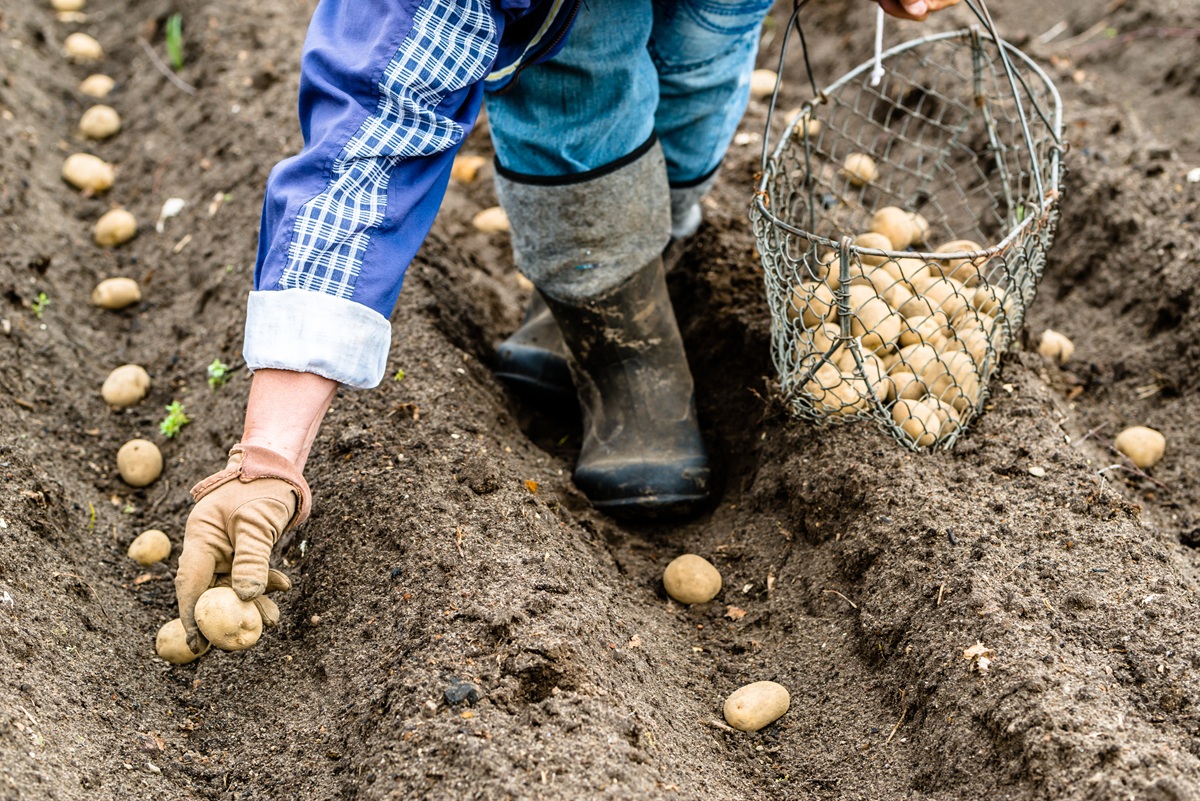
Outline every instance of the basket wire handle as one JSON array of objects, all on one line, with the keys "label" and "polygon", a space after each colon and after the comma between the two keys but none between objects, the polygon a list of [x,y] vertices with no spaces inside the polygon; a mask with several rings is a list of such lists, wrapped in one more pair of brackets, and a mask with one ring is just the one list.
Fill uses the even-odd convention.
[{"label": "basket wire handle", "polygon": [[877,15],[874,48],[874,66],[870,78],[870,84],[873,88],[879,86],[885,74],[885,70],[882,63],[883,47],[883,38],[885,19],[885,13],[881,4],[877,10]]},{"label": "basket wire handle", "polygon": [[[1010,45],[1001,38],[984,0],[964,0],[965,4],[982,24],[995,44],[1010,87],[1021,124],[1022,134],[1031,157],[1032,174],[1037,190],[1037,202],[1041,210],[1046,208],[1047,197],[1029,125],[1029,120],[1018,86],[1023,88],[1032,100],[1033,95],[1025,81],[1016,71],[1007,52]],[[761,170],[764,175],[767,171],[771,149],[771,129],[786,60],[790,32],[794,27],[800,41],[806,71],[815,102],[826,103],[827,97],[817,88],[802,27],[799,21],[799,14],[810,0],[795,0],[793,11],[784,32],[779,59],[775,86],[768,109],[762,149]],[[1034,99],[1031,104],[1053,138],[1057,148],[1062,149],[1061,135]],[[880,51],[882,29],[881,24],[877,29],[877,59]],[[880,6],[879,15],[883,13]]]}]

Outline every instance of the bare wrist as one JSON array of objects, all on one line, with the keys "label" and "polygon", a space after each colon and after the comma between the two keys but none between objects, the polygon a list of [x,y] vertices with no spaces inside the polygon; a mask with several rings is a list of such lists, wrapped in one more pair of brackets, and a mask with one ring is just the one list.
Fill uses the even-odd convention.
[{"label": "bare wrist", "polygon": [[314,374],[268,369],[262,369],[254,373],[241,443],[271,450],[292,462],[296,469],[302,471],[323,417],[336,393],[337,382]]}]

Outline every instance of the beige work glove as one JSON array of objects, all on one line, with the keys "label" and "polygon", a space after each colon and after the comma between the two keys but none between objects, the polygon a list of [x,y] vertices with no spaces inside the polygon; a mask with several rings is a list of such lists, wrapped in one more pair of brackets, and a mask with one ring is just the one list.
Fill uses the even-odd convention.
[{"label": "beige work glove", "polygon": [[274,626],[279,620],[279,608],[262,593],[290,589],[291,583],[283,573],[268,567],[272,549],[284,533],[301,524],[309,515],[312,497],[305,479],[287,458],[263,447],[234,445],[226,468],[200,482],[191,491],[196,503],[188,519],[175,582],[179,612],[191,650],[198,654],[206,643],[195,622],[194,611],[199,596],[213,586],[230,586],[242,600],[256,602],[265,626]]}]

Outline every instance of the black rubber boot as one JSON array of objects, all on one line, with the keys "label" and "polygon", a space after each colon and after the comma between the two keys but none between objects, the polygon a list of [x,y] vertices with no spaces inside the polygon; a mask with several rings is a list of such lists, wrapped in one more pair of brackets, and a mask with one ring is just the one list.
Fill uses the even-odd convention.
[{"label": "black rubber boot", "polygon": [[615,289],[578,303],[546,298],[572,355],[575,381],[584,418],[583,444],[574,473],[575,484],[600,509],[618,516],[676,516],[689,514],[709,496],[710,467],[695,413],[693,383],[667,289],[662,261],[658,257]]},{"label": "black rubber boot", "polygon": [[519,268],[534,283],[554,316],[570,356],[571,369],[584,419],[584,440],[575,472],[575,483],[598,507],[614,514],[673,515],[689,513],[708,496],[710,470],[694,412],[693,383],[666,287],[662,257],[671,229],[670,193],[662,150],[653,138],[631,154],[586,174],[549,178],[516,174],[497,165],[496,188],[511,221],[514,258]]},{"label": "black rubber boot", "polygon": [[[569,369],[566,346],[554,320],[540,295],[535,291],[531,297],[521,326],[497,347],[495,372],[517,395],[537,408],[551,409],[574,408],[575,392]],[[702,221],[701,201],[713,187],[716,175],[716,169],[701,180],[684,187],[671,187],[670,192],[671,237],[662,254],[665,268],[669,272],[686,252],[689,243]]]},{"label": "black rubber boot", "polygon": [[576,394],[569,367],[566,346],[553,316],[539,293],[535,290],[532,295],[522,325],[497,348],[495,372],[516,394],[535,407],[547,409],[576,409]]}]

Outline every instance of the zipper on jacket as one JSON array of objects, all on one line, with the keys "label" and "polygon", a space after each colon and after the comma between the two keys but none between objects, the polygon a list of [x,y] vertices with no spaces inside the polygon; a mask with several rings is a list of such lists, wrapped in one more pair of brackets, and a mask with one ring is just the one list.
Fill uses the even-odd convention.
[{"label": "zipper on jacket", "polygon": [[537,62],[545,54],[554,50],[564,39],[568,34],[584,0],[573,0],[572,6],[564,23],[551,41],[542,47],[530,57],[521,61],[504,87],[494,93],[504,95],[515,85],[522,71],[528,66]]}]

